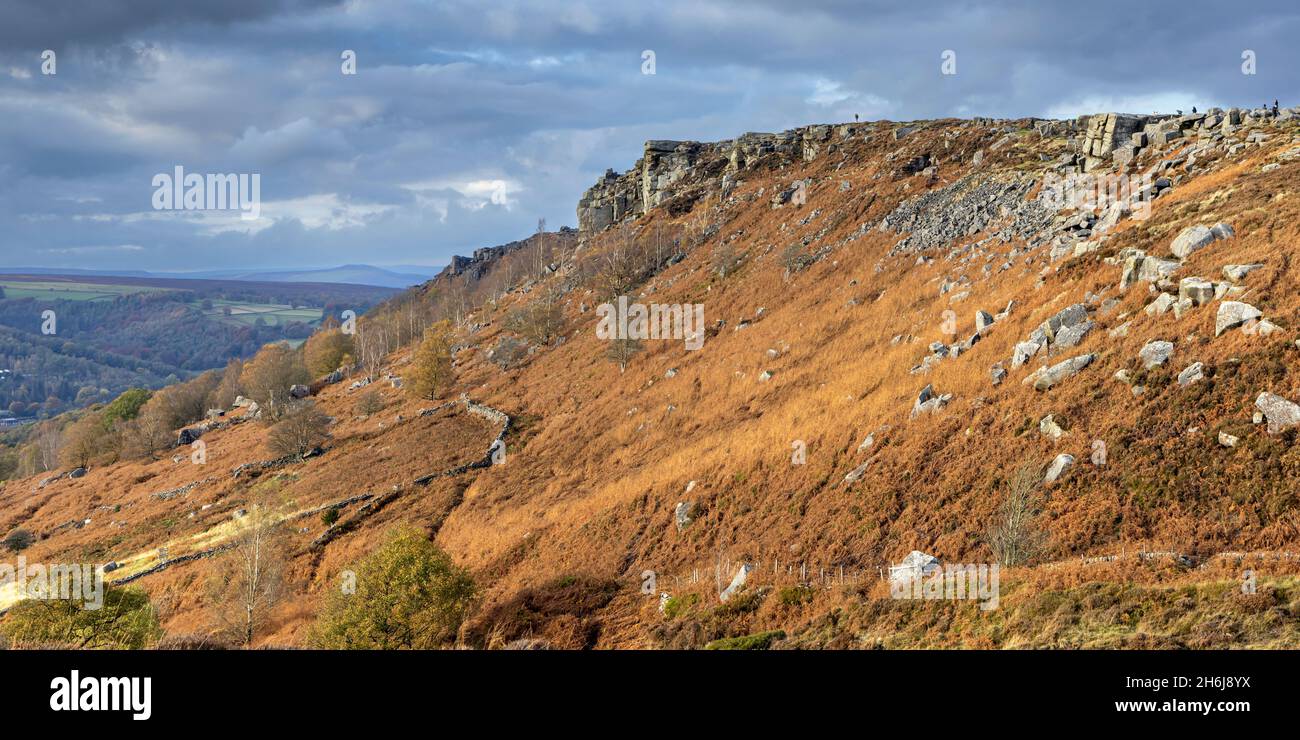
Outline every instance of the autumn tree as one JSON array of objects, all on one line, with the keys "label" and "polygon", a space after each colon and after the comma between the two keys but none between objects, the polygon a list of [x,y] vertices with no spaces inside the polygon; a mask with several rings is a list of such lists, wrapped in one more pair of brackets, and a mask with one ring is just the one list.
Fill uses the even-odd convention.
[{"label": "autumn tree", "polygon": [[304,363],[311,378],[320,378],[326,376],[350,361],[355,351],[353,339],[338,327],[332,327],[318,331],[308,339],[303,348]]},{"label": "autumn tree", "polygon": [[291,386],[308,382],[308,374],[300,354],[284,343],[274,343],[264,347],[245,366],[241,376],[241,381],[250,397],[260,405],[265,419],[275,420],[291,398],[289,392]]},{"label": "autumn tree", "polygon": [[243,395],[244,391],[241,381],[241,377],[245,363],[238,359],[231,359],[220,374],[220,379],[209,400],[209,404],[211,408],[228,409],[233,405],[237,397]]},{"label": "autumn tree", "polygon": [[373,380],[378,374],[388,353],[392,348],[391,343],[392,336],[388,328],[376,318],[371,317],[360,325],[356,343],[360,361],[367,378]]},{"label": "autumn tree", "polygon": [[441,321],[426,329],[420,344],[415,353],[412,364],[411,377],[406,386],[414,397],[422,399],[434,398],[449,385],[452,378],[451,327],[449,321]]},{"label": "autumn tree", "polygon": [[355,566],[355,588],[331,590],[310,640],[318,647],[326,649],[431,649],[445,646],[454,641],[460,626],[473,604],[475,585],[468,571],[455,565],[448,555],[417,530],[406,528],[391,533],[385,543]]},{"label": "autumn tree", "polygon": [[88,412],[66,428],[63,437],[63,443],[60,453],[60,463],[66,467],[75,468],[83,468],[89,465],[92,460],[105,452],[105,431],[102,418],[98,413]]}]

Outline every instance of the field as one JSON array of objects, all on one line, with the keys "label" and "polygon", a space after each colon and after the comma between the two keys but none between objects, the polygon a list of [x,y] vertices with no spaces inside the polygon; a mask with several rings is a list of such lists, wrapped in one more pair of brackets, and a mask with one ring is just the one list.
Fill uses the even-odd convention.
[{"label": "field", "polygon": [[239,325],[252,325],[260,318],[267,326],[278,326],[297,321],[314,325],[322,319],[322,310],[318,308],[303,307],[295,308],[289,305],[279,304],[265,304],[237,301],[213,300],[210,308],[202,309],[205,315],[217,320]]},{"label": "field", "polygon": [[110,299],[125,295],[165,291],[171,289],[136,285],[77,282],[56,279],[39,281],[6,278],[0,280],[6,298],[11,299],[34,298],[40,300],[72,300],[89,301]]},{"label": "field", "polygon": [[[32,298],[43,301],[71,300],[82,301],[110,300],[121,296],[176,291],[179,287],[156,285],[131,284],[134,280],[116,283],[93,279],[86,281],[52,276],[45,279],[32,279],[22,276],[0,276],[0,284],[6,299],[19,299]],[[260,319],[268,326],[282,326],[296,321],[314,325],[322,319],[322,312],[320,308],[298,307],[287,304],[241,300],[212,299],[207,301],[191,300],[189,305],[202,306],[203,314],[225,323],[241,326],[251,326]]]}]

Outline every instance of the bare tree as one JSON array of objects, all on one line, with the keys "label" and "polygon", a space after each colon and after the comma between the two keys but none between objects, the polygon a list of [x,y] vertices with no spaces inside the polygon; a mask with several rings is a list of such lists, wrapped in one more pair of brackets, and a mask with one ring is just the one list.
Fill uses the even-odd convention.
[{"label": "bare tree", "polygon": [[47,421],[41,425],[40,431],[36,434],[37,460],[42,472],[50,471],[59,465],[59,456],[62,446],[62,432],[55,421]]},{"label": "bare tree", "polygon": [[1004,566],[1013,566],[1025,563],[1042,553],[1046,537],[1038,522],[1042,503],[1038,488],[1041,477],[1041,468],[1028,464],[1018,468],[1014,473],[1005,496],[999,507],[995,520],[988,532],[987,541],[996,559]]},{"label": "bare tree", "polygon": [[363,323],[358,334],[357,341],[362,367],[368,379],[373,380],[378,374],[389,350],[387,328],[377,321],[372,319]]},{"label": "bare tree", "polygon": [[617,337],[610,340],[610,346],[607,351],[607,357],[619,365],[620,372],[624,372],[632,357],[643,349],[641,340],[624,337]]},{"label": "bare tree", "polygon": [[238,636],[246,646],[252,643],[257,629],[263,624],[269,612],[282,599],[286,562],[281,521],[274,509],[274,487],[266,486],[256,490],[255,499],[239,522],[240,528],[233,540],[231,553],[222,559],[210,589],[210,602],[218,622],[226,629]]}]

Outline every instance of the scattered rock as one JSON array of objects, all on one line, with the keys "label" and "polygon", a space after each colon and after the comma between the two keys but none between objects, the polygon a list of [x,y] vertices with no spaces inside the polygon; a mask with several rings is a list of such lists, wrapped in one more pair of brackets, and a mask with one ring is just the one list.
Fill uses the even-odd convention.
[{"label": "scattered rock", "polygon": [[1048,467],[1044,480],[1046,482],[1052,482],[1058,480],[1075,462],[1075,456],[1063,453],[1056,457]]},{"label": "scattered rock", "polygon": [[1239,438],[1221,431],[1218,435],[1218,441],[1221,446],[1231,448],[1236,447],[1239,441]]},{"label": "scattered rock", "polygon": [[1257,308],[1245,303],[1234,301],[1226,301],[1220,304],[1216,319],[1215,337],[1219,336],[1226,331],[1244,324],[1249,321],[1261,318],[1263,314]]},{"label": "scattered rock", "polygon": [[1083,370],[1095,359],[1096,355],[1092,354],[1086,354],[1066,360],[1043,371],[1034,382],[1034,390],[1045,391]]},{"label": "scattered rock", "polygon": [[992,383],[995,386],[1000,385],[1002,381],[1006,378],[1007,372],[1000,362],[990,368],[990,375]]},{"label": "scattered rock", "polygon": [[1206,305],[1215,298],[1215,288],[1214,284],[1199,277],[1188,277],[1181,280],[1179,284],[1179,300],[1189,300],[1193,306]]},{"label": "scattered rock", "polygon": [[[676,527],[679,532],[688,526],[693,522],[696,513],[694,503],[690,501],[684,501],[676,504],[674,512],[674,519]],[[688,487],[688,493],[694,485],[693,480]]]},{"label": "scattered rock", "polygon": [[1054,415],[1049,414],[1041,419],[1039,425],[1040,434],[1055,441],[1065,435],[1065,431],[1054,421]]},{"label": "scattered rock", "polygon": [[911,413],[911,417],[914,418],[923,413],[932,413],[940,409],[948,403],[952,399],[952,394],[935,395],[932,385],[927,385],[919,394]]},{"label": "scattered rock", "polygon": [[1225,278],[1235,283],[1244,280],[1247,275],[1255,270],[1262,268],[1265,265],[1256,263],[1257,264],[1240,264],[1228,265],[1223,268],[1223,273]]},{"label": "scattered rock", "polygon": [[1174,346],[1172,342],[1161,340],[1154,340],[1146,344],[1139,352],[1139,356],[1143,363],[1145,368],[1149,370],[1165,364],[1173,354]]},{"label": "scattered rock", "polygon": [[1198,361],[1189,366],[1179,373],[1177,379],[1179,386],[1185,387],[1204,378],[1203,369],[1203,363]]},{"label": "scattered rock", "polygon": [[1275,434],[1294,426],[1300,426],[1300,406],[1278,395],[1268,392],[1261,392],[1255,401],[1255,405],[1263,415],[1268,423],[1267,429],[1270,434]]},{"label": "scattered rock", "polygon": [[744,587],[749,574],[755,567],[745,562],[739,569],[731,582],[726,589],[721,592],[720,598],[723,602],[727,601]]}]

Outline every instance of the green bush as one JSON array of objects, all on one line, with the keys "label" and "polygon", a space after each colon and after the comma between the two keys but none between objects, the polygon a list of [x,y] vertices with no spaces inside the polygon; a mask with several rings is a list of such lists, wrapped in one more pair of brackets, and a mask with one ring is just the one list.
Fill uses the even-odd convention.
[{"label": "green bush", "polygon": [[312,632],[311,643],[325,649],[430,649],[445,646],[453,641],[473,601],[476,586],[467,571],[456,566],[445,552],[412,528],[397,531],[377,550],[363,559],[356,567],[355,586],[351,593],[338,589],[332,591]]},{"label": "green bush", "polygon": [[767,650],[774,641],[785,638],[785,632],[781,630],[772,630],[739,637],[724,638],[710,642],[705,646],[705,650]]},{"label": "green bush", "polygon": [[136,587],[116,588],[105,586],[102,605],[97,609],[87,609],[82,601],[67,599],[29,599],[21,601],[13,607],[0,627],[0,631],[13,646],[84,649],[142,649],[157,641],[163,634],[156,613],[145,591]]}]

